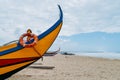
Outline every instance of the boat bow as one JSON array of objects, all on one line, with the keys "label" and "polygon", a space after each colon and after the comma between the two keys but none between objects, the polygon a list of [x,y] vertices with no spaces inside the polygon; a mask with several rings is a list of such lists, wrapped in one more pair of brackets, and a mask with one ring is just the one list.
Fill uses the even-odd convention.
[{"label": "boat bow", "polygon": [[38,35],[38,39],[39,39],[36,45],[32,47],[28,48],[25,48],[18,43],[20,42],[16,43],[13,43],[0,47],[0,79],[4,79],[9,77],[19,71],[23,69],[36,61],[41,58],[50,47],[51,46],[58,35],[61,29],[63,21],[63,15],[61,7],[58,5],[60,12],[60,16],[59,18],[54,25],[49,28],[49,29],[42,33],[43,34]]}]

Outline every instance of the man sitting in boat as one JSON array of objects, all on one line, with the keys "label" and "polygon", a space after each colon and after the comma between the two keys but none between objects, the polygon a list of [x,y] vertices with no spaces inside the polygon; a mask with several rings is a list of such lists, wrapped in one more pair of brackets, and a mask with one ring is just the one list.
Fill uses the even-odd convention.
[{"label": "man sitting in boat", "polygon": [[[33,34],[31,29],[29,29],[28,28],[27,33],[22,34],[19,40],[21,45],[24,47],[30,47],[34,46],[37,42],[38,41],[38,37],[34,34]],[[23,38],[26,37],[27,37],[26,40],[25,42]],[[34,41],[31,40],[35,39],[34,40]]]},{"label": "man sitting in boat", "polygon": [[30,29],[28,29],[27,32],[28,36],[27,37],[27,42],[31,42],[29,41],[32,40],[34,35],[36,34],[32,34],[32,30]]}]

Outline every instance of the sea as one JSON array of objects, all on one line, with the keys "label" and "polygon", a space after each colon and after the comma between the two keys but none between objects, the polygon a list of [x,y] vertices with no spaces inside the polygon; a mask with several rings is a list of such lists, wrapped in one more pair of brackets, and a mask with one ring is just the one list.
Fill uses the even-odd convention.
[{"label": "sea", "polygon": [[86,56],[93,57],[102,58],[115,59],[120,59],[120,52],[108,52],[94,51],[82,51],[84,52],[78,51],[64,51],[60,53],[64,54],[62,53],[67,52],[69,54],[73,54],[81,56]]}]

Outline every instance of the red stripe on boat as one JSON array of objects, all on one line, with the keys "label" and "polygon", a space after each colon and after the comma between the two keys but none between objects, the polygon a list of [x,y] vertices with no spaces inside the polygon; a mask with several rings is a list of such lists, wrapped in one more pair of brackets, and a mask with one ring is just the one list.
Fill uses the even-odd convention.
[{"label": "red stripe on boat", "polygon": [[15,64],[25,62],[33,60],[40,59],[37,57],[33,57],[35,58],[24,58],[12,59],[0,59],[0,67],[2,67]]}]

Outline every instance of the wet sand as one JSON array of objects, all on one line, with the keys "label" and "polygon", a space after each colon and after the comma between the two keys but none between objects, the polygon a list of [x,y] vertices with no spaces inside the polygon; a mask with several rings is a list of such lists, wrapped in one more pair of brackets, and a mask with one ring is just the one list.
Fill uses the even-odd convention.
[{"label": "wet sand", "polygon": [[52,57],[44,57],[44,60],[42,61],[40,60],[26,68],[19,72],[9,78],[9,80],[120,80],[120,60],[105,59],[101,58],[86,57],[73,55],[64,55],[58,54]]}]

